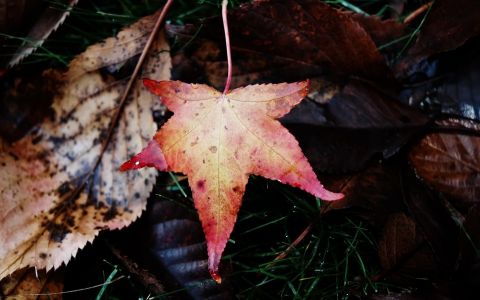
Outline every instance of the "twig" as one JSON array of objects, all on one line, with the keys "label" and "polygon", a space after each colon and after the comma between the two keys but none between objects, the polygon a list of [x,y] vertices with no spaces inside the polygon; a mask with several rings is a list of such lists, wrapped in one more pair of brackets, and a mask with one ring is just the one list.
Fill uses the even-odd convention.
[{"label": "twig", "polygon": [[227,78],[224,91],[223,90],[223,94],[227,94],[229,92],[232,76],[232,63],[231,52],[230,39],[228,26],[227,15],[227,10],[228,0],[223,0],[222,5],[222,16],[223,24],[225,35],[226,48],[227,56],[228,71]]},{"label": "twig", "polygon": [[145,287],[149,288],[153,292],[157,294],[165,293],[165,288],[154,275],[150,273],[150,271],[145,270],[140,267],[131,259],[126,255],[122,254],[120,250],[107,241],[104,242],[114,256],[121,262],[128,272],[134,275]]},{"label": "twig", "polygon": [[160,14],[149,37],[141,54],[133,72],[121,97],[119,103],[119,107],[117,111],[114,116],[109,128],[107,137],[102,145],[102,149],[96,164],[94,170],[97,168],[106,149],[113,136],[114,130],[118,122],[123,111],[125,106],[126,100],[142,66],[148,52],[164,20],[166,14],[174,0],[167,0],[167,1]]},{"label": "twig", "polygon": [[280,260],[284,258],[309,234],[312,229],[314,224],[316,220],[315,221],[310,223],[294,241],[288,246],[286,250],[285,250],[276,257],[275,257],[274,261],[276,261]]},{"label": "twig", "polygon": [[423,13],[428,10],[433,3],[433,1],[431,1],[423,5],[411,13],[404,19],[403,23],[405,24],[409,24],[414,21],[417,17]]}]

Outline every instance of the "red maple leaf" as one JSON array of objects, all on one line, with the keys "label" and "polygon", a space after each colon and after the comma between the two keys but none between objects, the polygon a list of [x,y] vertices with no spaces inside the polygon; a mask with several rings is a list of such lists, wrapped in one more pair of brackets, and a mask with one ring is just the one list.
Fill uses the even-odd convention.
[{"label": "red maple leaf", "polygon": [[342,198],[342,194],[333,193],[325,189],[320,183],[294,137],[276,120],[286,114],[307,95],[309,80],[303,82],[245,86],[224,94],[207,85],[197,84],[189,84],[178,81],[157,81],[145,79],[144,84],[155,94],[161,97],[161,101],[175,114],[158,132],[146,148],[121,166],[122,171],[141,168],[148,166],[163,171],[179,172],[187,175],[195,204],[206,236],[209,262],[208,266],[213,278],[219,281],[217,273],[220,259],[234,225],[250,173],[303,189],[309,193],[324,200],[336,200]]}]

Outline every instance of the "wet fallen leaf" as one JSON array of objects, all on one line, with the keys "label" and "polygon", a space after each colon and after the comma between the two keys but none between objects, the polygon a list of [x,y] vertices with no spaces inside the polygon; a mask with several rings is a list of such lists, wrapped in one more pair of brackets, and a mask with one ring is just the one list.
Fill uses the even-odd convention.
[{"label": "wet fallen leaf", "polygon": [[[480,137],[476,136],[457,134],[430,134],[425,137],[414,147],[410,153],[410,160],[418,176],[425,180],[428,184],[444,194],[451,200],[454,206],[461,210],[466,210],[474,204],[476,204],[480,198]],[[480,128],[478,125],[472,129],[477,130]]]},{"label": "wet fallen leaf", "polygon": [[[304,101],[291,111],[292,112],[280,121],[296,136],[310,161],[315,168],[323,172],[331,172],[335,173],[357,171],[367,166],[374,158],[383,159],[389,158],[411,139],[427,122],[427,118],[415,110],[400,103],[393,98],[379,92],[373,88],[360,82],[352,81],[342,87],[335,84],[326,95],[319,94],[322,90],[327,91],[328,87],[323,86],[318,89],[318,93],[309,95],[308,101]],[[352,149],[362,149],[362,151],[352,151]]]},{"label": "wet fallen leaf", "polygon": [[250,174],[258,175],[300,188],[324,200],[337,200],[343,195],[330,192],[321,185],[295,139],[276,119],[286,114],[306,96],[308,88],[308,81],[286,84],[255,85],[236,89],[224,94],[206,85],[184,83],[177,81],[161,81],[145,80],[145,85],[154,93],[160,96],[163,103],[175,114],[157,133],[154,138],[143,151],[121,166],[122,170],[142,168],[146,166],[186,174],[207,240],[209,270],[216,281],[221,280],[217,273],[220,259],[234,225],[248,179]]},{"label": "wet fallen leaf", "polygon": [[31,71],[26,74],[17,74],[4,78],[1,83],[5,88],[0,94],[0,137],[9,142],[13,142],[21,138],[36,125],[42,121],[51,112],[50,108],[53,96],[58,90],[60,82],[48,73],[43,76],[43,72],[33,72]]},{"label": "wet fallen leaf", "polygon": [[461,46],[471,38],[480,34],[480,24],[478,21],[480,18],[480,2],[476,0],[436,0],[422,27],[416,42],[413,47],[409,50],[408,55],[405,60],[401,62],[397,69],[399,73],[406,73],[418,63],[424,59],[436,54],[453,50]]},{"label": "wet fallen leaf", "polygon": [[423,110],[433,115],[443,114],[462,117],[480,121],[480,42],[479,40],[472,42],[467,46],[452,53],[443,55],[424,66],[421,70],[417,70],[416,77],[420,80],[410,83],[408,88],[402,92],[405,102],[419,107]]},{"label": "wet fallen leaf", "polygon": [[424,276],[436,269],[436,265],[427,246],[424,242],[423,234],[418,229],[415,221],[403,213],[393,215],[389,216],[387,223],[385,225],[382,236],[379,242],[379,257],[381,265],[385,270],[396,271],[393,275],[405,275],[401,273],[409,273],[415,276]]},{"label": "wet fallen leaf", "polygon": [[[174,195],[161,190],[162,199],[154,198],[140,220],[125,230],[110,234],[114,243],[139,265],[143,268],[156,275],[159,280],[171,290],[182,290],[190,297],[194,299],[232,299],[233,295],[227,278],[220,286],[212,281],[208,270],[207,249],[201,224],[195,211],[181,203],[181,199],[176,199]],[[179,294],[175,294],[176,298],[181,298]]]},{"label": "wet fallen leaf", "polygon": [[455,216],[449,208],[447,203],[440,197],[437,192],[429,188],[417,178],[410,169],[405,168],[400,175],[401,179],[398,185],[402,188],[397,192],[402,195],[404,205],[407,207],[411,218],[415,221],[418,232],[421,232],[426,242],[431,250],[431,255],[437,264],[439,271],[437,275],[441,274],[447,276],[455,270],[458,253],[458,243],[457,243],[459,232],[458,224],[455,220]]},{"label": "wet fallen leaf", "polygon": [[386,164],[377,164],[370,165],[366,170],[350,175],[346,175],[332,182],[332,186],[344,193],[345,197],[341,200],[330,203],[322,209],[323,214],[338,210],[349,209],[353,211],[362,218],[366,220],[376,228],[383,228],[387,220],[389,215],[395,214],[402,211],[402,204],[398,187],[399,172],[397,166],[393,166]]},{"label": "wet fallen leaf", "polygon": [[32,13],[41,8],[42,4],[40,0],[25,1],[9,0],[0,0],[0,6],[1,10],[0,19],[0,32],[11,33],[17,32],[23,27],[28,23],[28,19],[31,17]]},{"label": "wet fallen leaf", "polygon": [[[97,235],[100,230],[121,228],[129,224],[138,217],[146,205],[146,201],[154,182],[155,170],[146,170],[136,173],[121,173],[117,171],[118,165],[143,147],[156,129],[152,114],[154,110],[161,109],[158,100],[145,89],[140,81],[136,82],[110,142],[102,154],[102,145],[105,141],[112,118],[116,111],[126,82],[123,78],[119,80],[101,71],[112,65],[120,64],[135,56],[145,43],[145,37],[152,30],[156,16],[147,17],[123,30],[116,38],[109,38],[102,44],[90,48],[73,61],[66,75],[64,84],[54,99],[52,107],[54,114],[28,135],[14,144],[0,141],[0,162],[2,168],[0,182],[0,279],[25,266],[50,269],[57,268],[66,262]],[[169,47],[161,33],[151,49],[141,76],[169,79],[170,71]]]},{"label": "wet fallen leaf", "polygon": [[36,49],[43,44],[43,43],[49,36],[49,35],[59,27],[70,13],[72,7],[77,4],[78,0],[69,0],[59,5],[65,5],[63,8],[47,6],[40,15],[38,19],[25,37],[25,41],[15,52],[7,64],[10,68],[19,63],[23,59],[32,53]]},{"label": "wet fallen leaf", "polygon": [[[411,261],[414,265],[420,254],[425,255],[426,250],[432,258],[432,268],[438,268],[443,275],[453,271],[455,261],[458,254],[457,244],[451,241],[456,241],[458,237],[458,228],[448,211],[435,193],[426,188],[414,175],[404,171],[400,160],[394,159],[393,161],[372,165],[364,171],[335,180],[330,184],[346,195],[344,199],[330,203],[323,208],[323,213],[334,213],[335,211],[348,209],[348,211],[365,219],[376,228],[383,228],[392,222],[392,216],[406,213],[406,206],[410,215],[409,219],[415,223],[415,230],[420,237],[423,245],[412,253]],[[383,263],[387,273],[394,276],[399,269],[389,270],[395,263]],[[400,257],[390,258],[386,255],[385,260],[396,260]],[[391,247],[402,247],[400,241],[398,246]],[[392,241],[385,243],[389,246]],[[412,267],[410,271],[416,269]]]},{"label": "wet fallen leaf", "polygon": [[47,273],[41,272],[37,272],[32,268],[15,271],[12,275],[7,277],[0,282],[0,297],[2,296],[9,300],[58,300],[62,299],[63,285],[62,270],[51,271]]},{"label": "wet fallen leaf", "polygon": [[[262,82],[277,82],[303,80],[308,77],[323,75],[345,77],[354,76],[381,83],[390,83],[393,78],[374,42],[362,26],[348,13],[344,13],[318,0],[290,0],[286,1],[271,0],[267,1],[255,1],[241,6],[231,12],[229,16],[232,54],[235,59],[233,82],[233,87]],[[205,21],[198,33],[195,29],[170,27],[170,32],[177,37],[189,40],[192,34],[203,44],[194,50],[194,58],[205,70],[205,74],[213,86],[218,88],[223,86],[226,75],[223,34],[220,17]],[[213,42],[202,43],[205,39]]]},{"label": "wet fallen leaf", "polygon": [[364,29],[370,36],[377,46],[377,47],[381,47],[386,45],[399,39],[407,35],[408,31],[406,24],[398,22],[392,19],[383,20],[376,16],[369,16],[362,14],[352,14],[353,19],[357,21]]}]

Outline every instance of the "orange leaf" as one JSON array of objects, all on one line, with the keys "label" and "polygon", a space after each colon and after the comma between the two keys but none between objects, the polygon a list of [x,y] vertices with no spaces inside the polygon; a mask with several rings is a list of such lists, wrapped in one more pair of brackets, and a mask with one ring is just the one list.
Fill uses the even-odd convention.
[{"label": "orange leaf", "polygon": [[121,166],[121,170],[136,169],[146,166],[155,166],[158,170],[180,172],[186,174],[207,240],[209,268],[213,278],[220,280],[217,274],[220,258],[234,225],[248,179],[249,174],[258,175],[300,188],[324,200],[339,200],[343,195],[330,192],[321,185],[294,137],[276,119],[286,114],[307,95],[309,81],[304,82],[246,86],[224,94],[206,85],[185,83],[177,81],[156,81],[145,79],[144,83],[153,93],[160,96],[162,101],[175,114],[157,133],[154,138],[143,151]]}]

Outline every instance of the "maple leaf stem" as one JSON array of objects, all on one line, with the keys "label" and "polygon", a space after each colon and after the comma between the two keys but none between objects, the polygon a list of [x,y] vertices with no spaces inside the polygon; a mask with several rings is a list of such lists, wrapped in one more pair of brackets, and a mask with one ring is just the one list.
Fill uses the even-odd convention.
[{"label": "maple leaf stem", "polygon": [[227,94],[229,92],[232,76],[232,63],[231,52],[230,39],[228,25],[227,14],[227,10],[228,0],[223,0],[222,5],[222,14],[223,26],[225,34],[225,38],[227,57],[227,61],[228,69],[227,78],[223,94]]},{"label": "maple leaf stem", "polygon": [[405,24],[409,24],[413,22],[416,18],[426,11],[432,6],[433,2],[434,1],[431,1],[423,5],[411,13],[404,19],[403,23]]}]

